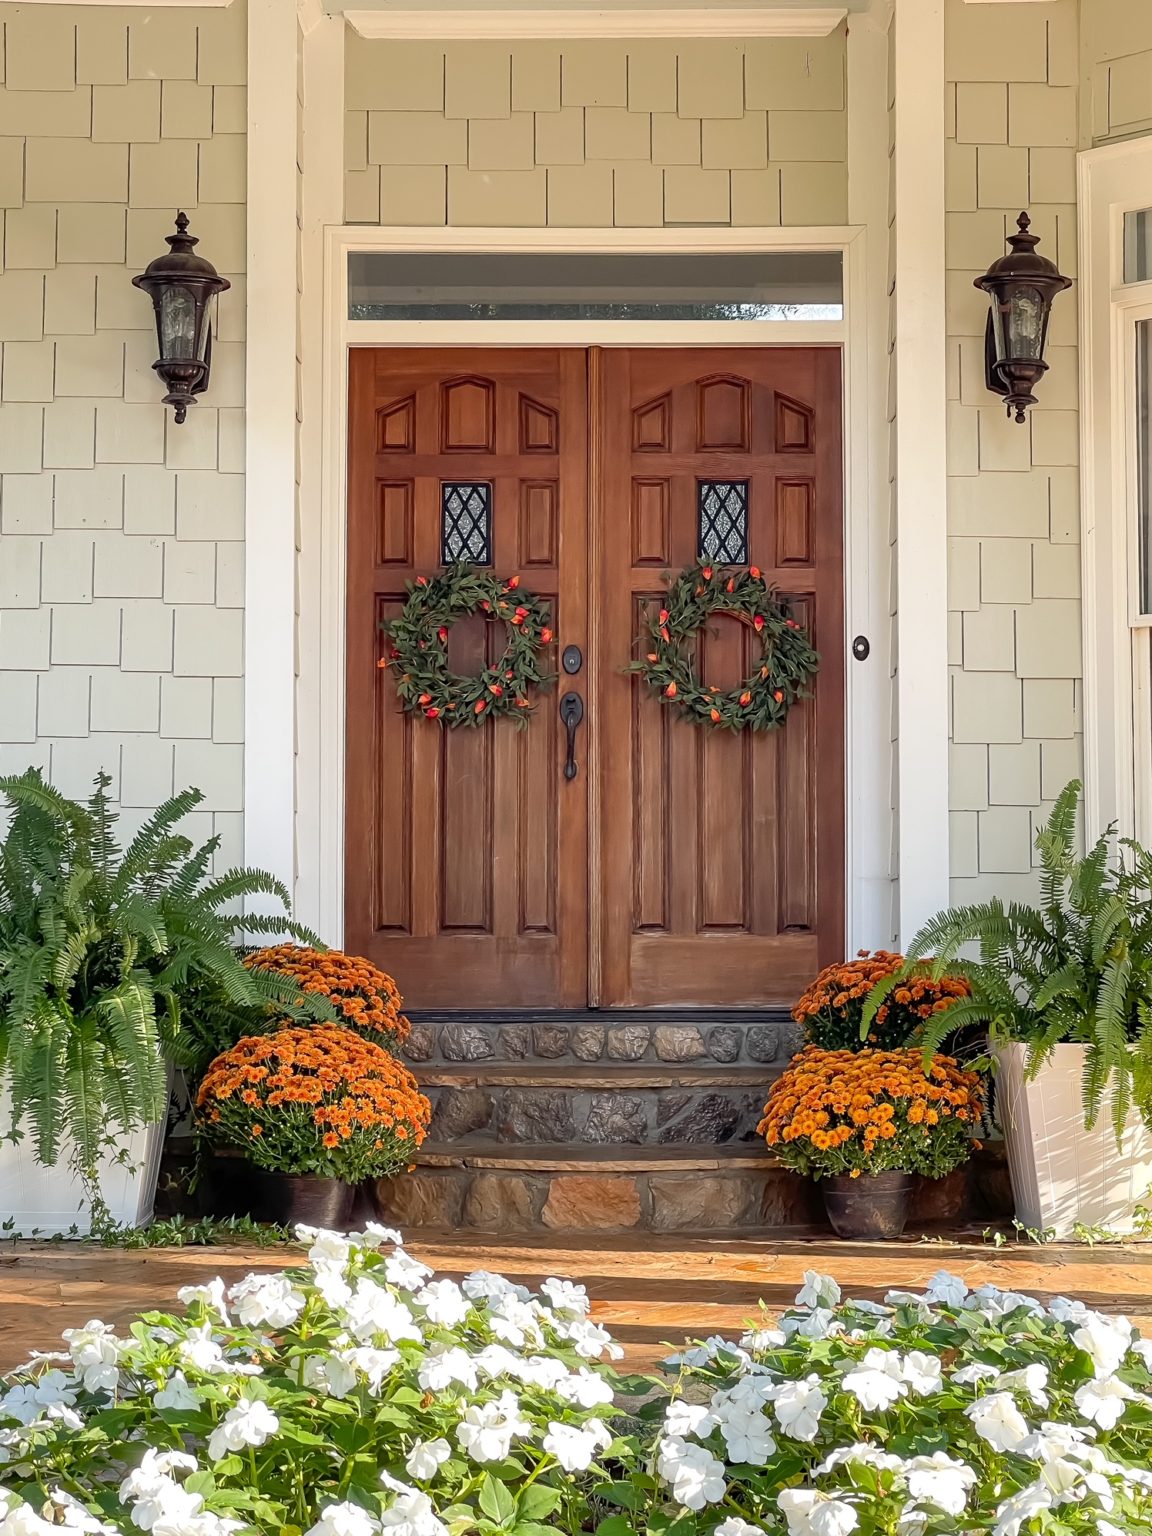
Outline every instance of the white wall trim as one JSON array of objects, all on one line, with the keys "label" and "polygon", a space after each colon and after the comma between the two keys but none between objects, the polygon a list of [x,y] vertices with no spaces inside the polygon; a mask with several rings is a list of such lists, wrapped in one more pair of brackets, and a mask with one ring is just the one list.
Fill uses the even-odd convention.
[{"label": "white wall trim", "polygon": [[[318,848],[317,879],[302,913],[317,923],[327,941],[338,944],[342,935],[344,875],[344,754],[347,354],[350,346],[393,343],[445,345],[439,327],[426,323],[350,322],[347,318],[346,268],[348,251],[536,250],[691,251],[842,250],[845,258],[845,321],[821,326],[820,338],[800,338],[807,325],[764,323],[614,325],[610,340],[619,345],[833,345],[845,347],[846,626],[884,610],[885,593],[870,591],[884,570],[868,557],[875,521],[883,516],[875,497],[872,443],[879,403],[868,366],[870,326],[868,232],[859,228],[781,229],[396,229],[353,226],[327,231],[322,502],[304,505],[302,568],[320,567],[319,592],[302,589],[302,604],[319,603],[318,686],[301,718],[301,737],[314,735],[322,744],[318,793],[300,800],[300,845]],[[882,766],[872,762],[875,732],[859,744],[851,732],[875,707],[852,678],[846,765],[850,811],[880,823],[880,841],[886,850],[889,833],[881,804],[866,802],[867,785]],[[453,325],[453,342],[458,346],[595,344],[586,327],[564,322],[530,322],[511,327],[476,321],[471,326]],[[860,851],[850,825],[845,851],[848,881],[847,940],[854,947],[875,942],[876,933],[867,893],[876,871],[870,861],[859,869]],[[887,687],[887,670],[877,667],[875,688]],[[302,612],[302,633],[314,634],[312,619]],[[879,708],[885,730],[889,711],[883,702]]]},{"label": "white wall trim", "polygon": [[295,8],[276,0],[248,0],[247,166],[246,505],[245,525],[244,862],[275,872],[291,890],[294,878],[295,623],[296,303],[296,241],[290,237],[296,210],[297,21]]},{"label": "white wall trim", "polygon": [[[344,22],[340,16],[307,17],[301,13],[303,85],[300,293],[300,474],[298,511],[303,555],[297,562],[299,592],[297,710],[306,727],[314,725],[320,714],[324,582],[333,558],[320,534],[326,465],[325,398],[329,313],[325,300],[326,232],[343,218],[343,178],[332,170],[344,164]],[[301,918],[330,940],[340,932],[341,917],[324,910],[321,847],[332,808],[322,803],[321,787],[331,746],[315,728],[300,731],[297,749],[297,858],[296,909]],[[343,551],[337,557],[342,580]],[[343,715],[338,726],[343,740]]]},{"label": "white wall trim", "polygon": [[1119,142],[1081,153],[1078,160],[1079,252],[1080,438],[1082,529],[1082,598],[1084,666],[1084,814],[1086,834],[1091,840],[1115,819],[1124,833],[1148,838],[1147,811],[1141,812],[1138,776],[1146,754],[1137,751],[1133,714],[1134,688],[1129,577],[1134,528],[1130,436],[1133,429],[1127,347],[1133,316],[1152,302],[1152,284],[1122,284],[1122,236],[1124,211],[1152,206],[1152,138]]},{"label": "white wall trim", "polygon": [[945,129],[944,0],[919,0],[897,7],[895,17],[895,300],[897,552],[897,693],[900,728],[897,751],[899,787],[899,934],[904,945],[925,921],[949,903],[949,689],[945,579],[947,568],[947,439],[944,152]]},{"label": "white wall trim", "polygon": [[345,20],[366,39],[504,40],[541,39],[825,37],[847,17],[846,7],[765,9],[754,7],[687,8],[673,5],[654,9],[589,9],[563,5],[549,9],[345,9]]}]

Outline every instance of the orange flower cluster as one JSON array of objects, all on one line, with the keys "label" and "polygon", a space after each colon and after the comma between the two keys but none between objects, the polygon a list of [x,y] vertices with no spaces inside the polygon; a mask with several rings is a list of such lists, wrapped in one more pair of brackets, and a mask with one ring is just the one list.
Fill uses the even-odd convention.
[{"label": "orange flower cluster", "polygon": [[352,1182],[393,1171],[407,1163],[426,1136],[432,1108],[409,1070],[383,1049],[341,1026],[320,1025],[309,1028],[286,1028],[269,1035],[246,1037],[213,1060],[198,1090],[195,1114],[209,1143],[242,1148],[257,1164],[283,1172],[320,1172]]},{"label": "orange flower cluster", "polygon": [[[861,950],[856,959],[828,966],[820,972],[793,1008],[793,1018],[804,1026],[809,1042],[827,1049],[859,1048],[861,1023],[866,999],[878,982],[899,972],[905,962],[901,954],[881,950],[871,953]],[[946,1010],[971,992],[966,979],[947,975],[938,979],[918,973],[893,990],[878,1009],[867,1042],[883,1049],[897,1048],[914,1039],[923,1023],[934,1014]]]},{"label": "orange flower cluster", "polygon": [[402,1000],[393,979],[366,960],[337,950],[323,951],[289,943],[257,950],[245,958],[246,966],[280,973],[297,981],[303,993],[324,995],[341,1014],[346,1026],[370,1040],[391,1050],[409,1036],[411,1025],[401,1012]]},{"label": "orange flower cluster", "polygon": [[808,1046],[792,1062],[770,1091],[758,1131],[787,1165],[814,1174],[878,1172],[893,1168],[938,1177],[963,1161],[974,1145],[971,1135],[984,1109],[978,1076],[959,1067],[953,1058],[937,1054],[926,1069],[921,1051],[914,1049],[890,1051],[828,1051]]}]

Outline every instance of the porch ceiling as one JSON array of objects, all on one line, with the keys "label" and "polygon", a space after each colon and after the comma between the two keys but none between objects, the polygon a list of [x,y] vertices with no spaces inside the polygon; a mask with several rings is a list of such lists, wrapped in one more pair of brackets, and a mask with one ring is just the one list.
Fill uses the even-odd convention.
[{"label": "porch ceiling", "polygon": [[542,4],[532,0],[502,0],[496,5],[477,0],[323,0],[329,14],[344,14],[351,25],[365,37],[508,38],[569,37],[824,36],[834,30],[850,12],[869,9],[869,0],[810,0],[803,4],[787,4],[780,0],[726,0],[722,5],[691,0],[628,0],[627,4],[601,0],[556,0]]}]

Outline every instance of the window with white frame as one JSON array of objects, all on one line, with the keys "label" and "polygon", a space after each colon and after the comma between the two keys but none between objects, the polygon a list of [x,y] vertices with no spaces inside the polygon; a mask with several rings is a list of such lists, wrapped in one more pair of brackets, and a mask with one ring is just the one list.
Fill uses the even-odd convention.
[{"label": "window with white frame", "polygon": [[1087,829],[1091,836],[1115,819],[1122,832],[1152,844],[1152,142],[1151,138],[1102,147],[1080,156],[1081,483],[1084,564],[1085,754]]}]

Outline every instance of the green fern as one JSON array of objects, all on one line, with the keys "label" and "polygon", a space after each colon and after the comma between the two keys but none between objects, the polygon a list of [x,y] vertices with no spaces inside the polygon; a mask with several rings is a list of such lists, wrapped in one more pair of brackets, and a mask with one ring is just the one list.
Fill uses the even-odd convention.
[{"label": "green fern", "polygon": [[[240,949],[249,931],[320,942],[288,917],[289,894],[271,874],[246,868],[212,875],[216,838],[197,848],[177,828],[204,798],[193,788],[173,797],[150,816],[122,853],[116,835],[117,813],[109,797],[110,778],[101,772],[86,803],[71,801],[33,770],[0,780],[0,794],[12,813],[0,847],[0,1087],[8,1087],[12,1120],[0,1132],[29,1136],[39,1161],[51,1165],[67,1154],[95,1206],[99,1201],[97,1170],[103,1153],[118,1146],[137,1128],[162,1120],[167,1106],[167,1060],[202,1061],[207,1041],[232,1044],[243,1024],[265,1019],[270,1005],[291,1004],[298,990],[284,978],[245,970]],[[246,917],[242,905],[256,898],[284,909]]]},{"label": "green fern", "polygon": [[[945,911],[928,922],[907,949],[905,972],[930,971],[965,975],[971,985],[971,998],[929,1022],[924,1038],[925,1051],[935,1050],[957,1024],[985,1024],[992,1045],[1016,1041],[1029,1046],[1029,1075],[1039,1071],[1059,1043],[1076,1043],[1087,1047],[1083,1086],[1085,1124],[1091,1128],[1107,1105],[1118,1136],[1132,1107],[1152,1126],[1152,852],[1108,829],[1082,857],[1077,851],[1076,832],[1081,784],[1073,780],[1062,792],[1035,840],[1040,862],[1040,906],[995,900]],[[865,1022],[884,999],[876,988],[865,1011]]]}]

